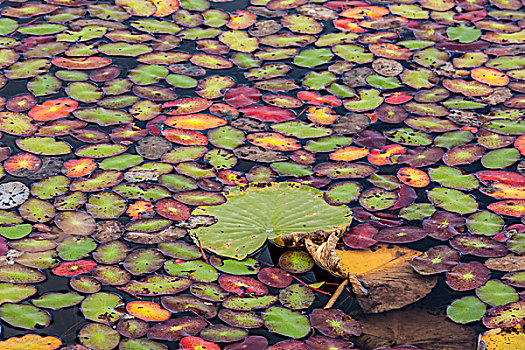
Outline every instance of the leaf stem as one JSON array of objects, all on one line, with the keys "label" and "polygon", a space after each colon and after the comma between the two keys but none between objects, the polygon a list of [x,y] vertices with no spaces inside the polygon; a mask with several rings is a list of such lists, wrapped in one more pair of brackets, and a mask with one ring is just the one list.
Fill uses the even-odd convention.
[{"label": "leaf stem", "polygon": [[332,307],[335,303],[341,294],[345,287],[349,282],[350,281],[346,278],[338,287],[335,292],[325,306],[324,309],[328,309]]}]

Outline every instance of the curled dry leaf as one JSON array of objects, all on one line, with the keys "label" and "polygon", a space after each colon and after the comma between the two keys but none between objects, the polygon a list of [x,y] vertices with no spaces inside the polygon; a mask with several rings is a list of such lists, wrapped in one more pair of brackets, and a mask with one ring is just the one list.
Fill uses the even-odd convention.
[{"label": "curled dry leaf", "polygon": [[377,313],[400,308],[413,303],[419,300],[431,292],[437,282],[437,278],[418,275],[411,267],[411,260],[423,254],[421,252],[402,247],[382,244],[376,246],[372,249],[358,250],[342,250],[335,248],[339,238],[333,233],[326,241],[319,244],[309,239],[304,240],[306,247],[314,259],[319,265],[338,276],[349,278],[351,284],[354,291],[358,296],[357,300],[361,308],[368,313]]}]

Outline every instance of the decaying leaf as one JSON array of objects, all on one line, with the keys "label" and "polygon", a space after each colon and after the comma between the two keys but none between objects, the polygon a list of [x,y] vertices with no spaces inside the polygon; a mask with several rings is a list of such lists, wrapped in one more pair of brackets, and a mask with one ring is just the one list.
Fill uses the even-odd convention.
[{"label": "decaying leaf", "polygon": [[432,291],[437,282],[437,278],[419,275],[411,268],[411,260],[415,257],[422,255],[421,252],[398,246],[380,244],[365,250],[343,250],[336,248],[338,237],[332,234],[326,241],[320,244],[315,243],[310,239],[305,240],[306,247],[316,262],[325,269],[339,276],[349,278],[351,284],[354,291],[358,296],[358,303],[366,313],[377,313],[400,308],[418,301]]}]

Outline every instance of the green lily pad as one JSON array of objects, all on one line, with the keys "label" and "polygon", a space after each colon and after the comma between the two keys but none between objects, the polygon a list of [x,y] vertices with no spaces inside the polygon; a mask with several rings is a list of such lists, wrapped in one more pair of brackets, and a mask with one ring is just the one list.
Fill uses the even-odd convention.
[{"label": "green lily pad", "polygon": [[269,295],[263,296],[246,297],[238,296],[232,296],[223,302],[223,307],[234,310],[241,311],[248,311],[258,309],[265,309],[277,301],[277,296]]},{"label": "green lily pad", "polygon": [[270,307],[263,312],[262,316],[266,327],[272,332],[291,338],[301,338],[305,336],[310,332],[311,328],[308,318],[300,314],[299,312],[280,307]]},{"label": "green lily pad", "polygon": [[503,169],[509,167],[520,159],[520,154],[518,150],[514,148],[502,148],[491,151],[487,153],[481,158],[481,162],[484,167],[490,169]]},{"label": "green lily pad", "polygon": [[131,295],[148,296],[169,295],[178,293],[190,287],[192,283],[190,279],[182,277],[178,277],[162,275],[154,275],[146,278],[140,281],[132,280],[120,289],[131,294]]},{"label": "green lily pad", "polygon": [[475,212],[478,208],[478,204],[474,198],[458,190],[439,187],[437,187],[428,192],[427,195],[428,199],[435,205],[444,209],[448,211],[463,214],[467,214]]},{"label": "green lily pad", "polygon": [[302,51],[294,57],[294,64],[300,67],[305,67],[310,68],[318,66],[329,62],[333,58],[333,53],[328,49],[310,49]]},{"label": "green lily pad", "polygon": [[30,80],[27,84],[27,88],[33,95],[38,96],[45,96],[57,93],[61,89],[62,85],[61,81],[55,77],[49,74],[43,74],[37,76]]},{"label": "green lily pad", "polygon": [[48,326],[51,320],[51,316],[46,312],[41,310],[34,306],[22,304],[4,303],[0,308],[0,319],[12,326],[25,329],[34,329],[46,327]]},{"label": "green lily pad", "polygon": [[16,303],[25,299],[35,294],[37,291],[36,287],[29,285],[22,284],[4,283],[0,283],[0,305],[7,302]]},{"label": "green lily pad", "polygon": [[482,210],[475,213],[469,216],[467,220],[467,226],[470,232],[475,234],[479,234],[488,236],[492,236],[496,234],[502,230],[504,226],[504,222],[503,218],[496,214],[486,211]]},{"label": "green lily pad", "polygon": [[485,304],[476,297],[470,296],[454,301],[451,305],[447,307],[447,316],[452,320],[457,323],[465,324],[471,322],[480,320],[483,316],[485,314],[486,308]]},{"label": "green lily pad", "polygon": [[89,255],[89,253],[96,249],[97,245],[95,241],[89,237],[84,236],[80,237],[72,237],[68,238],[63,241],[58,245],[57,250],[59,256],[62,260],[71,261],[80,259]]},{"label": "green lily pad", "polygon": [[435,207],[431,204],[427,203],[416,203],[404,208],[400,210],[399,216],[407,220],[420,220],[431,216],[436,211]]},{"label": "green lily pad", "polygon": [[19,148],[25,151],[36,154],[49,156],[69,154],[71,151],[71,146],[67,143],[63,141],[58,141],[53,138],[49,137],[43,137],[31,136],[33,137],[21,138],[17,139],[16,143]]},{"label": "green lily pad", "polygon": [[[351,214],[348,208],[329,206],[322,198],[322,192],[312,187],[290,183],[271,183],[264,186],[259,186],[252,184],[231,189],[226,195],[227,203],[218,206],[202,207],[195,210],[192,215],[208,215],[213,216],[219,221],[212,226],[198,228],[191,231],[194,240],[200,242],[204,248],[220,255],[241,260],[261,247],[268,237],[272,241],[283,244],[286,237],[281,237],[286,235],[295,236],[305,236],[309,232],[320,230],[328,232],[343,230],[351,223]],[[298,226],[286,215],[288,208],[293,216],[299,218],[296,214],[300,206],[306,211],[301,218],[301,222]],[[243,214],[241,220],[245,221],[241,231],[238,219],[233,217],[232,213],[245,213],[249,209],[250,215]],[[316,208],[316,212],[311,212],[309,208]],[[271,200],[278,195],[280,200]],[[308,222],[303,222],[304,218],[308,218]],[[275,213],[280,213],[276,218]],[[257,221],[252,220],[257,217]]]},{"label": "green lily pad", "polygon": [[0,266],[0,282],[19,283],[38,283],[43,281],[47,278],[43,273],[36,269],[16,264],[12,265],[6,265]]},{"label": "green lily pad", "polygon": [[117,308],[123,301],[118,295],[104,292],[94,294],[90,295],[85,298],[81,305],[81,311],[86,319],[92,321],[107,324],[111,324],[119,320],[124,314],[124,312]]},{"label": "green lily pad", "polygon": [[70,292],[68,293],[48,293],[43,295],[36,299],[31,300],[31,303],[36,306],[41,308],[45,308],[49,309],[56,310],[73,306],[78,304],[85,298],[77,293]]},{"label": "green lily pad", "polygon": [[104,324],[89,323],[82,328],[79,332],[79,337],[80,341],[83,345],[87,346],[92,349],[97,350],[110,350],[115,348],[119,344],[120,336],[118,332],[111,327]]},{"label": "green lily pad", "polygon": [[477,288],[476,293],[479,298],[486,303],[492,306],[505,305],[509,303],[519,301],[519,296],[514,288],[499,281],[495,280],[490,280],[483,286]]},{"label": "green lily pad", "polygon": [[259,264],[257,260],[249,258],[243,260],[225,259],[221,259],[213,255],[210,259],[210,264],[214,267],[219,271],[229,274],[240,276],[241,275],[246,275],[257,274],[259,271]]},{"label": "green lily pad", "polygon": [[465,174],[459,169],[451,167],[442,166],[437,168],[429,169],[429,174],[432,180],[437,182],[443,186],[463,190],[471,190],[475,189],[479,187],[479,182],[473,174]]},{"label": "green lily pad", "polygon": [[313,303],[315,299],[315,295],[311,289],[301,284],[293,284],[281,290],[279,294],[279,300],[281,304],[288,308],[296,310],[309,308]]},{"label": "green lily pad", "polygon": [[164,267],[167,273],[173,276],[180,277],[185,277],[198,282],[212,282],[218,279],[218,274],[214,267],[204,262],[200,261],[177,261],[171,260],[165,262]]}]

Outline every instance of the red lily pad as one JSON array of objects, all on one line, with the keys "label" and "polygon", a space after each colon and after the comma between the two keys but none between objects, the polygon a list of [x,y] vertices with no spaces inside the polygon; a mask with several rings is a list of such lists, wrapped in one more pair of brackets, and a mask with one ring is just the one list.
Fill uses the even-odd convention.
[{"label": "red lily pad", "polygon": [[499,257],[507,255],[507,248],[502,244],[489,237],[480,235],[464,234],[455,236],[450,242],[450,245],[464,254],[468,254],[480,257]]},{"label": "red lily pad", "polygon": [[194,335],[200,332],[206,326],[206,322],[198,318],[188,317],[180,317],[182,318],[171,319],[155,325],[149,329],[147,334],[148,338],[162,340],[175,341],[185,336]]},{"label": "red lily pad", "polygon": [[260,282],[252,278],[245,276],[221,275],[218,280],[221,287],[227,291],[241,296],[252,295],[264,295],[268,293],[268,290],[266,286]]},{"label": "red lily pad", "polygon": [[428,250],[422,255],[414,258],[411,263],[414,270],[420,274],[425,275],[437,274],[448,271],[459,263],[460,259],[460,255],[457,251],[446,246],[438,246]]},{"label": "red lily pad", "polygon": [[271,287],[280,289],[285,288],[292,283],[292,276],[287,272],[279,268],[275,267],[269,267],[260,270],[257,276],[260,281],[267,285]]},{"label": "red lily pad", "polygon": [[477,262],[471,262],[469,263],[464,263],[454,266],[446,275],[446,282],[453,290],[462,291],[472,290],[484,285],[490,278],[490,270],[482,264]]},{"label": "red lily pad", "polygon": [[387,228],[382,230],[378,233],[374,235],[374,239],[380,242],[389,243],[409,243],[417,241],[427,236],[428,232],[424,229],[418,227],[406,226],[402,226],[398,227]]}]

